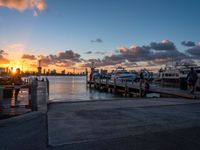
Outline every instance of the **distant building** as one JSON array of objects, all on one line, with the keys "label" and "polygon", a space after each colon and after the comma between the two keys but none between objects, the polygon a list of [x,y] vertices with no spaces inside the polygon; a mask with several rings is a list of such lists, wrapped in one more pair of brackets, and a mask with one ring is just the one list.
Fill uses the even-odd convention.
[{"label": "distant building", "polygon": [[55,69],[51,71],[51,75],[56,75],[56,70]]},{"label": "distant building", "polygon": [[91,68],[91,72],[92,74],[95,70],[94,62],[92,62],[90,68]]},{"label": "distant building", "polygon": [[44,68],[43,72],[44,76],[46,74],[46,70]]},{"label": "distant building", "polygon": [[0,68],[0,74],[5,73],[6,69],[4,68]]},{"label": "distant building", "polygon": [[48,69],[47,73],[49,76],[50,73],[50,69]]},{"label": "distant building", "polygon": [[65,70],[62,70],[61,73],[63,75],[65,75]]},{"label": "distant building", "polygon": [[20,68],[17,68],[16,70],[16,74],[19,74],[17,75],[21,74],[21,72]]},{"label": "distant building", "polygon": [[6,73],[9,73],[10,72],[8,67],[6,67],[5,70]]},{"label": "distant building", "polygon": [[39,60],[38,63],[38,74],[42,74],[42,73],[41,60]]}]

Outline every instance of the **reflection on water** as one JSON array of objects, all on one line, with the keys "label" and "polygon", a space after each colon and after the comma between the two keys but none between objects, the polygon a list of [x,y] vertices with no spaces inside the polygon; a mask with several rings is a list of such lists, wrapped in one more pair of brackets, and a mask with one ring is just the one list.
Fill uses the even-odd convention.
[{"label": "reflection on water", "polygon": [[110,93],[97,91],[96,90],[92,90],[86,87],[86,81],[85,77],[69,76],[50,76],[48,77],[50,84],[50,95],[49,97],[50,101],[68,101],[87,100],[93,100],[110,99],[120,97],[119,95],[115,95]]}]

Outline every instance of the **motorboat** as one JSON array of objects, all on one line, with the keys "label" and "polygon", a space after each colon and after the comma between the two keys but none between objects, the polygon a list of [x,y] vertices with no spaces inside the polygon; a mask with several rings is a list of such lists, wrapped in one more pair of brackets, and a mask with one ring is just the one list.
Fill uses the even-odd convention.
[{"label": "motorboat", "polygon": [[135,81],[136,80],[138,75],[137,74],[136,72],[129,72],[123,68],[122,67],[118,67],[115,71],[114,70],[111,76],[111,80],[116,80],[125,81],[123,80]]},{"label": "motorboat", "polygon": [[[169,66],[171,67],[165,67],[164,69],[162,68],[159,70],[157,78],[155,79],[155,83],[161,83],[166,85],[179,86],[181,80],[185,80],[186,81],[187,76],[190,71],[190,68],[192,67],[182,66],[171,66],[173,67]],[[200,88],[200,66],[194,66],[194,67],[192,66],[197,73],[198,77],[198,79],[196,85],[197,88]]]}]

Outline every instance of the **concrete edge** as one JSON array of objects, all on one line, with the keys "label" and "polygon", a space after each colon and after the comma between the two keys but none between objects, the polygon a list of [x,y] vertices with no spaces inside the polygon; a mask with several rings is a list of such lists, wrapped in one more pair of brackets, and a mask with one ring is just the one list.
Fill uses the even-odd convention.
[{"label": "concrete edge", "polygon": [[0,127],[7,126],[13,126],[19,123],[25,122],[36,118],[41,116],[42,115],[47,115],[47,113],[41,112],[31,112],[17,116],[1,120],[0,121]]},{"label": "concrete edge", "polygon": [[[59,101],[49,102],[48,100],[47,107],[51,106],[49,105],[60,104],[72,104],[85,103],[89,103],[104,102],[120,101],[131,101],[140,100],[138,101],[142,100],[146,100],[150,99],[151,100],[155,100],[155,101],[159,98],[145,98],[141,99],[139,98],[137,99],[109,99],[97,100],[93,100],[77,101]],[[189,105],[196,104],[200,104],[200,101],[197,99],[193,99],[192,102],[190,98],[189,102],[190,100],[190,103],[181,103],[162,105],[155,105],[157,106],[167,106],[182,105]],[[151,106],[139,106],[142,107],[153,107]],[[154,108],[156,106],[154,105],[153,105]],[[189,99],[185,99],[183,100],[187,100]],[[164,97],[163,99],[165,99]],[[181,98],[180,99],[181,101]]]}]

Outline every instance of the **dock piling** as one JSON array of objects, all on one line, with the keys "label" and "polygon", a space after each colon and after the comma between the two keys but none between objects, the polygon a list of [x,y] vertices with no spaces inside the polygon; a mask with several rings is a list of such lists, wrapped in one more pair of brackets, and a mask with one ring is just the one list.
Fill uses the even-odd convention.
[{"label": "dock piling", "polygon": [[126,97],[128,93],[127,80],[125,80],[125,81],[125,95]]},{"label": "dock piling", "polygon": [[0,101],[4,100],[3,99],[3,88],[0,87]]},{"label": "dock piling", "polygon": [[37,101],[37,88],[38,84],[36,80],[34,80],[31,85],[31,95],[32,107],[32,111],[37,111],[38,110]]},{"label": "dock piling", "polygon": [[114,91],[116,94],[116,79],[114,79]]},{"label": "dock piling", "polygon": [[2,106],[3,108],[2,100],[3,102],[3,88],[0,87],[0,111]]},{"label": "dock piling", "polygon": [[46,79],[47,91],[48,97],[49,95],[49,81],[47,77]]}]

